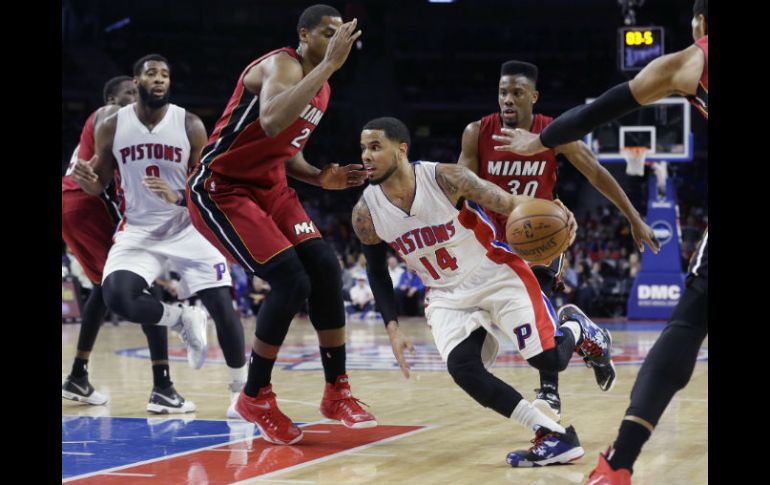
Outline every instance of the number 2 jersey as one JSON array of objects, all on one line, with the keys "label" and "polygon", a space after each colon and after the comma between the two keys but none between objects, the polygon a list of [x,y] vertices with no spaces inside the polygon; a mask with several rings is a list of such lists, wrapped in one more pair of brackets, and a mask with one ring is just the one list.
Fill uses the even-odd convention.
[{"label": "number 2 jersey", "polygon": [[162,120],[151,130],[140,121],[134,109],[134,103],[117,110],[117,122],[112,151],[120,174],[120,186],[118,191],[123,194],[124,217],[117,230],[123,230],[126,226],[143,231],[150,235],[160,237],[173,234],[190,224],[187,208],[170,203],[143,185],[143,178],[149,175],[161,177],[175,193],[184,190],[187,176],[190,153],[190,145],[185,126],[186,110],[170,103]]},{"label": "number 2 jersey", "polygon": [[234,180],[264,187],[270,187],[277,184],[286,185],[285,162],[303,148],[308,138],[319,123],[327,108],[330,96],[330,86],[326,81],[294,122],[274,137],[268,137],[261,125],[259,117],[260,107],[259,95],[251,93],[244,87],[244,78],[251,68],[270,56],[284,52],[292,57],[300,59],[294,48],[282,48],[268,53],[250,63],[241,74],[233,94],[224,112],[216,124],[208,144],[203,151],[201,163],[205,168],[204,173],[210,171]]},{"label": "number 2 jersey", "polygon": [[539,299],[539,286],[530,269],[522,259],[512,253],[504,243],[494,240],[494,228],[479,204],[469,200],[462,200],[459,211],[450,201],[436,181],[436,162],[413,162],[416,184],[414,200],[409,214],[390,202],[380,185],[371,185],[364,190],[363,197],[370,212],[377,235],[394,249],[405,262],[409,270],[415,272],[426,287],[430,288],[429,298],[432,305],[438,299],[442,300],[442,306],[452,306],[453,294],[456,290],[471,286],[483,286],[487,268],[490,262],[506,265],[512,268],[534,293]]},{"label": "number 2 jersey", "polygon": [[[498,151],[493,148],[502,143],[494,141],[491,135],[500,134],[503,127],[499,112],[495,112],[482,118],[480,122],[478,143],[479,177],[497,185],[507,192],[517,195],[523,195],[552,200],[557,174],[557,165],[556,154],[552,148],[530,156],[525,156],[506,151]],[[534,114],[530,132],[539,133],[552,122],[553,118],[540,114]],[[495,224],[498,238],[504,240],[504,232],[506,216],[489,211],[485,211]]]}]

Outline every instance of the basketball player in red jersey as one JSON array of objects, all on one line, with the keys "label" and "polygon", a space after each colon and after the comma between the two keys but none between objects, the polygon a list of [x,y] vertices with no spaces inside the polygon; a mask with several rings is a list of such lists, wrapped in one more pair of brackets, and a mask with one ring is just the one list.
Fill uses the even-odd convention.
[{"label": "basketball player in red jersey", "polygon": [[[685,290],[666,327],[650,351],[640,370],[631,393],[631,401],[620,427],[617,439],[599,458],[599,464],[591,473],[585,485],[630,485],[634,462],[675,393],[686,385],[692,374],[700,347],[708,332],[708,228],[697,247],[690,262]],[[535,153],[580,138],[600,125],[659,99],[673,95],[685,95],[704,117],[708,120],[708,0],[696,0],[693,7],[692,32],[695,43],[683,50],[655,59],[629,82],[618,85],[605,92],[593,103],[571,109],[555,119],[549,127],[538,135],[519,129],[503,129],[503,135],[494,137],[505,144],[497,148],[522,153]]]},{"label": "basketball player in red jersey", "polygon": [[[538,134],[554,119],[532,111],[539,97],[537,89],[538,68],[533,64],[517,61],[507,61],[501,67],[498,96],[500,110],[471,123],[465,128],[462,139],[462,150],[458,162],[487,180],[512,193],[550,200],[554,198],[554,188],[557,177],[557,154],[563,155],[590,181],[592,185],[609,199],[628,219],[635,242],[642,251],[644,241],[657,253],[658,247],[652,230],[644,221],[614,178],[596,159],[587,146],[581,141],[572,142],[546,149],[529,156],[495,150],[493,135],[498,134],[502,128],[524,128]],[[541,385],[533,404],[543,411],[550,411],[557,421],[560,417],[560,399],[558,393],[558,373],[540,370]],[[533,265],[533,270],[544,293],[550,299],[553,295],[562,266],[563,256],[559,255],[550,265]],[[603,391],[609,390],[614,382],[614,370],[610,367],[600,369],[595,367],[596,379]],[[486,211],[494,223],[499,238],[504,240],[506,215]],[[579,311],[573,304],[560,310],[560,319],[563,313]]]},{"label": "basketball player in red jersey", "polygon": [[343,24],[338,10],[326,5],[314,5],[302,12],[297,27],[299,47],[274,50],[251,62],[241,74],[232,97],[209,139],[199,164],[188,180],[187,191],[191,216],[196,227],[208,240],[250,272],[269,282],[271,291],[263,302],[257,316],[256,335],[250,361],[247,383],[235,408],[247,420],[256,424],[267,441],[278,444],[295,444],[303,438],[303,432],[278,409],[271,383],[272,369],[291,322],[305,300],[309,298],[309,316],[318,336],[326,383],[320,410],[323,416],[341,421],[346,427],[361,428],[377,425],[374,416],[363,409],[351,393],[345,368],[345,319],[340,270],[335,253],[324,241],[287,182],[286,175],[328,189],[343,189],[362,184],[368,175],[361,165],[329,166],[320,171],[306,162],[301,150],[326,111],[330,95],[328,80],[334,72],[342,67],[361,31],[356,31],[356,19]]}]

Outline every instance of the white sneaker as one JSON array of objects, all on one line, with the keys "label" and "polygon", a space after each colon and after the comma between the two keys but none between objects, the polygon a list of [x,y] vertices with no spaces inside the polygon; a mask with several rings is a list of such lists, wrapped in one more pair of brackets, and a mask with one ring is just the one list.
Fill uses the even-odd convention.
[{"label": "white sneaker", "polygon": [[189,365],[195,369],[199,369],[203,364],[207,356],[208,349],[207,338],[207,326],[208,318],[206,314],[202,309],[192,306],[183,306],[182,315],[179,323],[170,328],[177,333],[187,348],[187,357]]},{"label": "white sneaker", "polygon": [[239,396],[242,389],[245,385],[245,383],[238,383],[234,382],[229,385],[229,389],[230,399],[231,402],[226,412],[226,417],[230,419],[236,419],[243,420],[243,417],[236,411],[235,407]]},{"label": "white sneaker", "polygon": [[109,401],[108,397],[101,393],[95,390],[88,380],[87,375],[78,379],[68,376],[62,387],[62,398],[82,402],[93,405],[104,405]]}]

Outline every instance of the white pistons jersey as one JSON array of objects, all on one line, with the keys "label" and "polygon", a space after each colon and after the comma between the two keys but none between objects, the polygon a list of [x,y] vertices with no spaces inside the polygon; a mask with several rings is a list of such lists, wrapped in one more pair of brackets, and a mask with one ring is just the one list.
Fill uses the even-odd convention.
[{"label": "white pistons jersey", "polygon": [[478,207],[473,202],[465,201],[461,210],[454,207],[437,182],[435,176],[437,162],[413,162],[416,180],[415,197],[409,214],[392,203],[379,185],[371,185],[364,190],[364,198],[372,217],[376,234],[384,241],[388,243],[405,262],[410,270],[416,273],[425,286],[431,288],[431,294],[437,289],[451,289],[457,287],[483,263],[488,260],[486,255],[489,249],[474,230],[478,223],[478,214],[463,214]]},{"label": "white pistons jersey", "polygon": [[147,176],[156,176],[162,178],[172,190],[178,192],[184,190],[188,172],[188,165],[190,154],[190,145],[185,126],[186,110],[170,103],[163,119],[151,130],[140,121],[135,112],[135,104],[130,104],[117,111],[117,123],[113,145],[113,154],[120,172],[120,189],[124,194],[125,207],[124,220],[120,227],[129,226],[155,236],[169,235],[177,232],[191,223],[187,208],[170,203],[143,185],[143,179]]}]

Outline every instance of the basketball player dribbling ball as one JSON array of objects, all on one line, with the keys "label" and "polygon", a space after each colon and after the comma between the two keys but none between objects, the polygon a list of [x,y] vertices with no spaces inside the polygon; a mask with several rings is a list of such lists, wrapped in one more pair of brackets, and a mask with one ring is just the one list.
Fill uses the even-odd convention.
[{"label": "basketball player dribbling ball", "polygon": [[268,442],[290,445],[301,441],[304,433],[278,408],[271,381],[274,364],[293,318],[307,299],[310,320],[317,333],[325,381],[320,411],[323,416],[340,421],[350,429],[376,426],[375,416],[363,409],[351,392],[346,370],[345,317],[340,268],[335,254],[304,210],[294,190],[288,187],[287,175],[327,189],[343,189],[363,184],[366,176],[360,165],[328,166],[321,171],[305,160],[301,150],[327,110],[330,94],[329,77],[342,67],[361,31],[356,31],[357,20],[343,23],[339,11],[326,5],[314,5],[302,12],[297,27],[299,47],[274,50],[251,62],[243,71],[225,111],[217,123],[201,160],[188,182],[188,196],[193,223],[209,241],[251,273],[268,282],[272,290],[262,302],[256,321],[256,333],[251,355],[247,383],[238,400],[237,411],[248,421],[255,422]]},{"label": "basketball player dribbling ball", "polygon": [[[539,98],[537,89],[538,67],[527,62],[507,61],[501,65],[498,94],[499,110],[467,125],[462,136],[462,150],[458,163],[467,167],[481,178],[487,180],[512,193],[553,200],[557,174],[557,155],[562,155],[582,173],[596,189],[608,198],[625,216],[631,227],[631,232],[637,246],[643,251],[645,241],[655,253],[659,248],[652,230],[644,221],[614,178],[597,160],[588,147],[581,141],[567,143],[530,155],[498,151],[492,136],[499,133],[502,128],[524,128],[538,134],[553,120],[549,117],[532,111]],[[561,403],[558,391],[558,374],[540,370],[540,384],[534,405],[547,412],[551,412],[556,420],[560,419]],[[547,265],[531,265],[544,293],[552,299],[562,269],[563,254]],[[611,369],[594,368],[596,380],[602,390],[606,391],[613,387],[615,376]],[[560,322],[572,318],[588,318],[574,305],[566,305],[557,312]],[[500,239],[504,241],[506,215],[486,211],[494,224]]]},{"label": "basketball player dribbling ball", "polygon": [[[686,385],[692,374],[700,347],[708,332],[708,230],[707,228],[691,259],[685,289],[667,325],[648,354],[640,370],[631,393],[631,401],[614,442],[599,458],[599,462],[586,483],[590,485],[630,485],[634,463],[675,393]],[[708,118],[708,0],[696,0],[693,7],[692,32],[695,43],[685,49],[653,60],[630,81],[616,86],[602,94],[593,103],[571,109],[557,118],[539,135],[519,129],[503,129],[503,135],[495,138],[504,143],[498,149],[530,154],[580,138],[598,126],[666,96],[685,95],[704,117]]]},{"label": "basketball player dribbling ball", "polygon": [[[395,307],[394,294],[386,263],[386,243],[398,253],[411,271],[415,272],[428,289],[426,300],[426,318],[438,349],[454,381],[478,403],[536,432],[530,450],[517,450],[508,454],[507,461],[513,467],[539,466],[574,461],[584,454],[573,426],[562,427],[531,404],[515,389],[486,370],[495,360],[500,345],[490,329],[494,323],[513,341],[521,355],[535,368],[552,372],[564,371],[577,347],[596,367],[612,367],[609,334],[587,319],[571,319],[558,327],[555,314],[530,267],[504,243],[496,240],[494,227],[482,208],[509,215],[516,205],[531,198],[506,192],[460,165],[408,161],[410,139],[407,127],[396,118],[379,118],[366,123],[361,133],[362,160],[370,175],[370,184],[353,210],[352,221],[366,257],[369,281],[384,320],[394,354],[405,376],[409,377],[409,366],[404,357],[405,348],[415,352],[410,340],[399,329]],[[573,215],[558,201],[568,217],[570,243],[574,238],[576,226]]]}]

